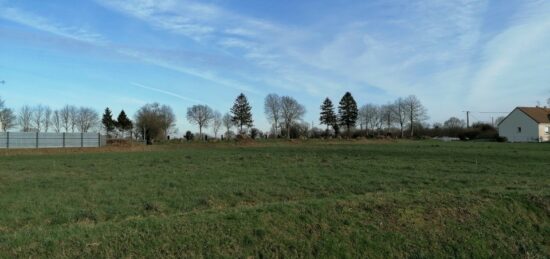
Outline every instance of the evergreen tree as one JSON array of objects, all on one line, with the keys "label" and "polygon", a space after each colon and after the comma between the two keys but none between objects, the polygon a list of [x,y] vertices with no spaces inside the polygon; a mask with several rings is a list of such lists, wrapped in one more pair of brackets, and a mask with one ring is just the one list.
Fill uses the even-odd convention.
[{"label": "evergreen tree", "polygon": [[252,127],[253,125],[252,115],[251,111],[251,107],[247,100],[247,99],[245,95],[241,93],[237,98],[232,108],[231,107],[232,119],[235,125],[236,125],[240,128],[241,134],[243,130],[243,126]]},{"label": "evergreen tree", "polygon": [[346,126],[349,138],[351,132],[351,128],[354,127],[358,118],[358,111],[357,104],[350,92],[346,92],[346,93],[342,98],[339,104],[339,113],[340,125]]},{"label": "evergreen tree", "polygon": [[111,110],[108,108],[106,108],[104,114],[103,113],[102,123],[105,130],[108,136],[116,127],[116,123],[113,119]]},{"label": "evergreen tree", "polygon": [[123,135],[123,137],[125,132],[131,130],[133,127],[133,123],[127,116],[124,110],[122,110],[119,115],[117,119],[117,126],[118,130],[122,132]]},{"label": "evergreen tree", "polygon": [[320,123],[326,125],[327,127],[327,131],[329,126],[333,126],[333,129],[335,124],[337,124],[337,117],[334,111],[334,107],[332,101],[327,97],[321,106]]}]

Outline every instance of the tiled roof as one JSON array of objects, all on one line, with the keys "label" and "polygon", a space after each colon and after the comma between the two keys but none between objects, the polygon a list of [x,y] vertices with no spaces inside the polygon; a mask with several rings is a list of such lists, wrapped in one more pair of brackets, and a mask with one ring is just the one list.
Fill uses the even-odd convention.
[{"label": "tiled roof", "polygon": [[536,107],[518,107],[519,111],[520,110],[538,123],[550,123],[550,108]]}]

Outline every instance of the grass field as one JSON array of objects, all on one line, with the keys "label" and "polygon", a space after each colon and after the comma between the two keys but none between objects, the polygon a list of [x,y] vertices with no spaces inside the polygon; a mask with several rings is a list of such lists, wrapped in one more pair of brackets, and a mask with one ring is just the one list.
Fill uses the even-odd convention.
[{"label": "grass field", "polygon": [[274,142],[242,146],[234,144],[206,144],[170,145],[115,152],[47,151],[4,152],[0,154],[0,257],[184,257],[347,257],[351,258],[424,257],[503,257],[548,258],[550,254],[550,144],[536,144],[410,142]]}]

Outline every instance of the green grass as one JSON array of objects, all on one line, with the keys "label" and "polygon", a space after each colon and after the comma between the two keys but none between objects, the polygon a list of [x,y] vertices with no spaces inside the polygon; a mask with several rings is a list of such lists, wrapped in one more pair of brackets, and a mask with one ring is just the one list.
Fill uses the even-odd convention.
[{"label": "green grass", "polygon": [[24,154],[0,155],[0,257],[189,257],[346,257],[350,258],[425,257],[503,257],[548,258],[550,254],[550,144],[450,143],[425,141],[421,142],[320,142],[298,143],[274,142],[244,147],[232,144],[168,145],[140,152]]}]

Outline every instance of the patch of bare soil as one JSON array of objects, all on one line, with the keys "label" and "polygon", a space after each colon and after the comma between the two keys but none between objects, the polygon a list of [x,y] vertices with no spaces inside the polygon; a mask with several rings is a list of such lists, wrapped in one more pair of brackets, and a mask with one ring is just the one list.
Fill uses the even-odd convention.
[{"label": "patch of bare soil", "polygon": [[0,156],[25,155],[29,155],[42,154],[46,155],[53,154],[62,154],[85,153],[99,153],[122,152],[138,152],[149,151],[155,149],[154,147],[142,145],[143,144],[132,144],[128,145],[112,145],[103,147],[95,148],[51,148],[29,149],[5,149],[0,151]]}]

